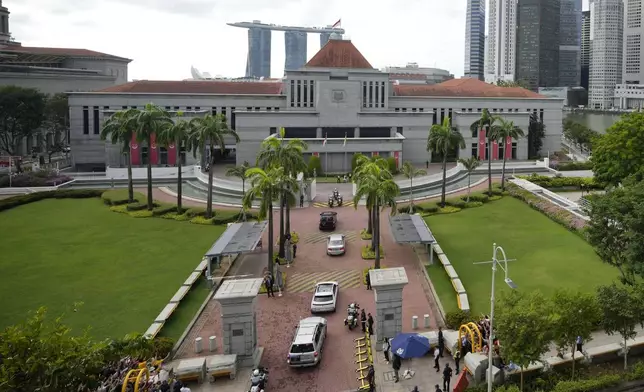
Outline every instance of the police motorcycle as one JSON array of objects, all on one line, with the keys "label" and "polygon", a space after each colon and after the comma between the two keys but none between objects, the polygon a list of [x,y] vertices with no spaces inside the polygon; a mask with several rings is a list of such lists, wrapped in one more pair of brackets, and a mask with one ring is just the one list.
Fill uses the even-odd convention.
[{"label": "police motorcycle", "polygon": [[349,330],[351,330],[356,327],[358,326],[358,322],[359,314],[360,307],[358,303],[350,303],[347,309],[347,318],[345,318],[344,322],[345,326],[348,326]]},{"label": "police motorcycle", "polygon": [[249,392],[264,392],[266,388],[267,380],[268,382],[268,369],[263,367],[259,367],[254,369],[251,375],[251,387]]},{"label": "police motorcycle", "polygon": [[328,202],[328,206],[331,208],[335,207],[334,206],[334,199],[333,195],[329,195]]}]

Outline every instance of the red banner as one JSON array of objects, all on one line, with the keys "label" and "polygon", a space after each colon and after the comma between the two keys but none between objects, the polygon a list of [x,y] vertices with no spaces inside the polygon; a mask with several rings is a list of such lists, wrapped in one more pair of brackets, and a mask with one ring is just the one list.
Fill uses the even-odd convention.
[{"label": "red banner", "polygon": [[394,152],[394,157],[396,164],[397,169],[399,166],[400,168],[399,159],[399,152],[397,151]]},{"label": "red banner", "polygon": [[141,163],[141,158],[140,147],[137,140],[135,135],[133,135],[130,144],[130,152],[131,164],[134,165],[140,165]]},{"label": "red banner", "polygon": [[507,137],[505,145],[505,151],[504,149],[505,158],[510,159],[512,158],[512,137]]},{"label": "red banner", "polygon": [[158,163],[159,156],[158,151],[158,147],[156,141],[156,135],[152,134],[150,139],[151,143],[149,151],[149,158],[152,165],[157,165]]},{"label": "red banner", "polygon": [[499,145],[497,141],[495,141],[497,140],[493,141],[492,150],[492,159],[494,160],[498,160],[499,158]]},{"label": "red banner", "polygon": [[480,160],[485,160],[486,154],[486,134],[485,130],[481,129],[479,132],[478,139],[479,143],[478,148],[478,156]]},{"label": "red banner", "polygon": [[175,144],[170,144],[168,147],[167,151],[168,157],[168,164],[170,165],[174,165],[177,163],[177,159],[181,159],[177,157],[177,155],[180,150],[176,148]]},{"label": "red banner", "polygon": [[313,152],[313,156],[319,157],[319,152]]},{"label": "red banner", "polygon": [[453,392],[461,392],[465,391],[469,384],[469,382],[467,378],[467,370],[465,369],[461,369],[461,371],[453,388]]},{"label": "red banner", "polygon": [[379,152],[372,152],[372,156],[379,156]]}]

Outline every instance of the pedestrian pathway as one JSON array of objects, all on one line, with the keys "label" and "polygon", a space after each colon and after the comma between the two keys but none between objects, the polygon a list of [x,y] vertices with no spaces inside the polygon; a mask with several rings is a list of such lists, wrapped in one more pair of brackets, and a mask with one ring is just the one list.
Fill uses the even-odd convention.
[{"label": "pedestrian pathway", "polygon": [[335,271],[308,273],[295,273],[290,276],[287,276],[286,291],[291,293],[312,292],[314,291],[316,283],[328,281],[337,281],[339,284],[340,291],[350,288],[358,288],[362,286],[361,277],[361,272],[354,270],[335,270]]}]

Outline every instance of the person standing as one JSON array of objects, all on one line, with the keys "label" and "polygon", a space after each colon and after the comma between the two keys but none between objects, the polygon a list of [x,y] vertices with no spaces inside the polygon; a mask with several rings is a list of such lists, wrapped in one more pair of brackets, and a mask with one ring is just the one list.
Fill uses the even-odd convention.
[{"label": "person standing", "polygon": [[300,208],[303,208],[304,204],[304,196],[302,193],[300,196]]},{"label": "person standing", "polygon": [[273,281],[271,276],[270,274],[266,276],[264,283],[266,288],[268,298],[269,297],[274,297],[273,286]]},{"label": "person standing", "polygon": [[[435,387],[435,392],[442,392],[438,384],[436,384]],[[448,390],[447,392],[449,392]]]},{"label": "person standing", "polygon": [[367,319],[366,314],[364,309],[362,309],[361,312],[361,328],[363,333],[367,332],[366,331],[366,325]]},{"label": "person standing", "polygon": [[439,327],[438,334],[438,346],[440,353],[440,355],[441,359],[443,357],[444,345],[444,339],[442,329],[443,328]]},{"label": "person standing", "polygon": [[399,371],[401,367],[401,360],[400,356],[395,353],[393,353],[392,367],[394,371],[394,375],[395,383],[399,382]]},{"label": "person standing", "polygon": [[368,372],[366,378],[367,381],[369,386],[369,392],[374,392],[375,390],[375,371],[373,365],[369,365]]},{"label": "person standing", "polygon": [[371,314],[372,313],[368,313],[367,321],[369,337],[373,335],[373,330],[374,320]]},{"label": "person standing", "polygon": [[450,383],[452,375],[452,370],[448,363],[445,367],[443,371],[443,390],[447,391],[449,392],[450,388]]},{"label": "person standing", "polygon": [[459,350],[456,350],[454,354],[455,368],[455,373],[458,374],[460,369],[460,366],[461,354]]},{"label": "person standing", "polygon": [[391,346],[389,339],[390,338],[385,337],[383,343],[383,352],[385,359],[386,363],[388,363],[390,362],[389,353]]},{"label": "person standing", "polygon": [[370,276],[369,271],[367,271],[365,276],[365,280],[367,288],[367,290],[371,290],[372,289],[371,286]]},{"label": "person standing", "polygon": [[436,372],[440,372],[439,360],[440,356],[440,351],[437,346],[434,351],[434,369],[436,369]]},{"label": "person standing", "polygon": [[578,336],[576,339],[576,351],[583,353],[583,340],[581,336]]},{"label": "person standing", "polygon": [[295,242],[292,247],[293,249],[293,259],[296,258],[297,246],[297,245]]}]

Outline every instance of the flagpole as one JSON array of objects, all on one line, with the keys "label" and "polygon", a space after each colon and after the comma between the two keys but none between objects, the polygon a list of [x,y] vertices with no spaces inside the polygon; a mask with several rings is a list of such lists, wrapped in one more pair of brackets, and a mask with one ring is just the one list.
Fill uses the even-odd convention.
[{"label": "flagpole", "polygon": [[12,157],[13,156],[9,155],[9,186],[11,189],[12,185]]}]

